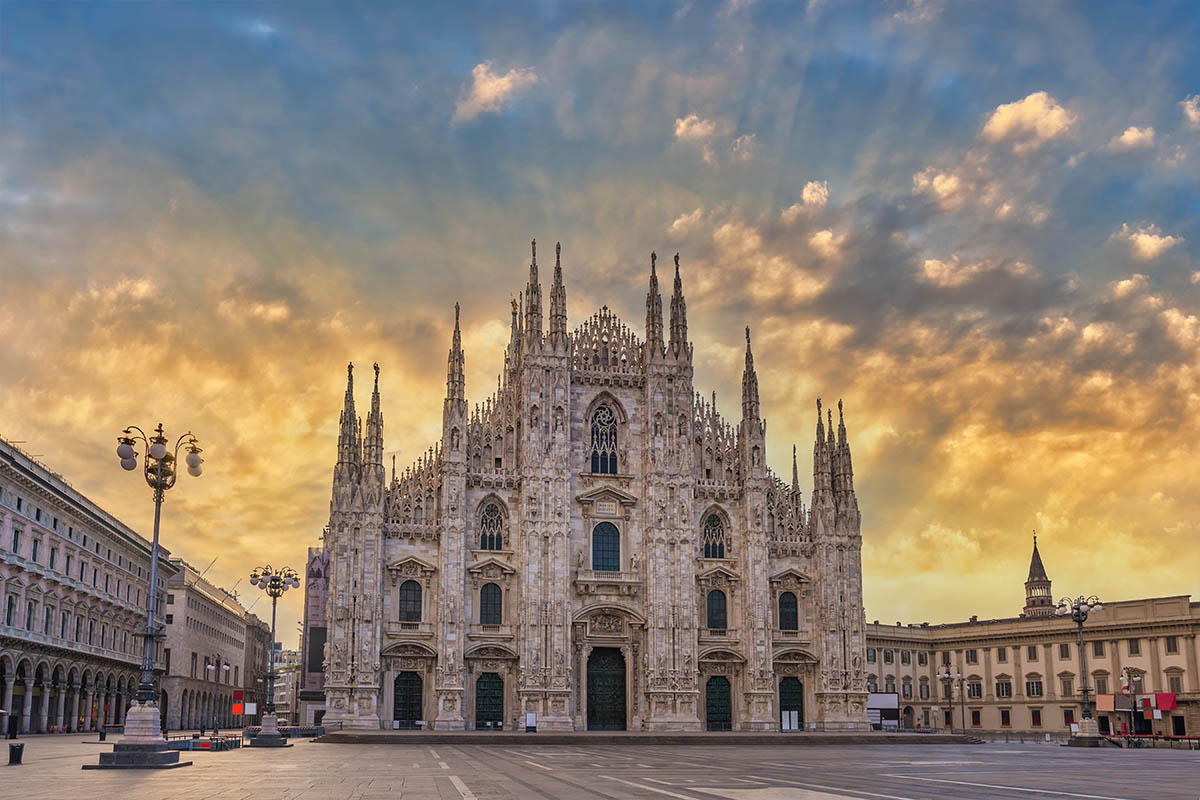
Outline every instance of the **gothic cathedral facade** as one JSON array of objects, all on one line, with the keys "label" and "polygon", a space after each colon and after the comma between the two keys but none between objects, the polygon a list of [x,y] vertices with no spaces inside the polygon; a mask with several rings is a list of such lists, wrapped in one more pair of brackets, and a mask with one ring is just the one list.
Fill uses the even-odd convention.
[{"label": "gothic cathedral facade", "polygon": [[325,673],[326,721],[364,728],[519,729],[534,712],[539,729],[758,730],[867,728],[860,520],[841,405],[837,424],[817,406],[811,500],[802,502],[794,449],[790,486],[767,469],[764,421],[747,327],[740,419],[734,426],[693,389],[693,357],[677,254],[667,330],[652,254],[644,342],[605,306],[569,332],[560,251],[556,249],[546,333],[535,243],[523,299],[513,303],[510,339],[496,393],[472,409],[466,401],[458,306],[449,357],[441,441],[399,475],[385,473],[378,365],[365,427],[356,413],[351,367],[342,414],[326,544],[329,560]]}]

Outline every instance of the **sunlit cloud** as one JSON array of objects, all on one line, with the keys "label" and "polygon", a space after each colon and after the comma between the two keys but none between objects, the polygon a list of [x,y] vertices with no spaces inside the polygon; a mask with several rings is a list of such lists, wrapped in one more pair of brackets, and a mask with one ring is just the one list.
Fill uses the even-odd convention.
[{"label": "sunlit cloud", "polygon": [[1182,237],[1163,234],[1157,225],[1153,224],[1140,225],[1136,228],[1131,228],[1129,224],[1124,223],[1119,231],[1113,234],[1113,239],[1120,240],[1127,242],[1133,257],[1139,260],[1146,261],[1156,258],[1166,251],[1183,243]]},{"label": "sunlit cloud", "polygon": [[1200,95],[1193,95],[1180,102],[1185,117],[1190,127],[1194,130],[1200,130]]},{"label": "sunlit cloud", "polygon": [[1021,100],[998,106],[986,122],[981,134],[983,139],[993,142],[1012,142],[1014,151],[1018,153],[1036,150],[1047,142],[1060,137],[1067,133],[1075,121],[1075,116],[1062,107],[1057,100],[1043,90],[1029,95]]},{"label": "sunlit cloud", "polygon": [[1153,127],[1141,128],[1130,126],[1121,134],[1112,138],[1107,146],[1110,151],[1125,152],[1153,147],[1155,140],[1155,132]]},{"label": "sunlit cloud", "polygon": [[494,73],[491,62],[477,64],[472,71],[472,80],[469,86],[465,88],[456,106],[452,121],[457,122],[469,121],[485,113],[498,113],[509,99],[517,92],[536,83],[538,79],[535,70],[531,67],[521,68],[515,67],[503,74]]}]

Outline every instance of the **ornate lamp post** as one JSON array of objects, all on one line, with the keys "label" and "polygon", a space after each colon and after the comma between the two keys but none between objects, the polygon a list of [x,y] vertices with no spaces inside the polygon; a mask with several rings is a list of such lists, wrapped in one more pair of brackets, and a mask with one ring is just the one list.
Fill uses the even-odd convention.
[{"label": "ornate lamp post", "polygon": [[[961,673],[951,673],[948,667],[945,672],[938,675],[938,678],[952,685],[956,682],[959,691],[960,703],[960,709],[962,717],[962,727],[965,734],[967,727],[965,713],[965,705],[964,678]],[[953,732],[953,727],[951,724],[951,732]],[[952,709],[952,699],[950,703]]]},{"label": "ornate lamp post", "polygon": [[212,723],[212,736],[217,736],[219,732],[218,717],[218,708],[220,700],[219,692],[220,682],[220,676],[223,671],[226,676],[226,681],[228,684],[228,673],[230,668],[228,663],[222,664],[219,655],[214,657],[213,663],[206,665],[205,669],[213,671],[214,686],[211,721]]},{"label": "ornate lamp post", "polygon": [[1086,597],[1082,596],[1074,599],[1062,598],[1055,610],[1056,616],[1064,617],[1068,616],[1077,624],[1081,672],[1082,715],[1077,736],[1071,738],[1071,744],[1079,746],[1099,746],[1102,741],[1098,725],[1094,719],[1089,694],[1088,673],[1083,634],[1083,626],[1090,613],[1098,613],[1103,610],[1100,600],[1095,596]]},{"label": "ornate lamp post", "polygon": [[252,742],[252,746],[275,747],[286,746],[285,742],[278,731],[278,724],[274,702],[275,680],[275,646],[277,601],[290,588],[295,588],[300,585],[299,574],[293,569],[287,566],[277,570],[269,565],[254,569],[251,575],[251,584],[262,588],[272,599],[271,639],[269,653],[268,700],[262,719],[260,732]]},{"label": "ornate lamp post", "polygon": [[126,714],[125,733],[112,752],[101,754],[99,765],[85,765],[85,768],[134,768],[187,766],[192,762],[179,763],[179,751],[168,750],[160,725],[161,718],[153,682],[155,640],[160,637],[156,627],[160,516],[165,493],[174,486],[177,478],[178,457],[181,447],[185,448],[188,473],[194,477],[201,476],[203,459],[196,438],[189,432],[180,436],[173,448],[169,448],[163,426],[160,422],[150,436],[136,426],[127,427],[118,438],[117,454],[123,469],[130,471],[137,469],[139,462],[135,445],[140,442],[145,450],[143,476],[153,492],[155,511],[151,553],[146,627],[144,635],[142,670],[135,703]]}]

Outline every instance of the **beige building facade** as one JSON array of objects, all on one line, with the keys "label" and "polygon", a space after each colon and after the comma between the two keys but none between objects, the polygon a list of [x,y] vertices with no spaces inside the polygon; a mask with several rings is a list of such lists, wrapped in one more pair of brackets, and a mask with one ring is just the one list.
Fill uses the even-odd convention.
[{"label": "beige building facade", "polygon": [[[866,657],[871,690],[900,694],[901,727],[908,727],[1066,735],[1082,716],[1082,674],[1078,630],[1071,618],[1053,615],[1050,586],[1035,543],[1023,614],[1017,617],[934,625],[868,623]],[[1196,637],[1200,632],[1200,605],[1184,595],[1102,603],[1102,611],[1090,615],[1083,626],[1089,697],[1104,706],[1128,709],[1128,696],[1135,695],[1139,704],[1153,696],[1171,694],[1176,708],[1160,710],[1158,719],[1145,720],[1143,712],[1135,715],[1136,732],[1175,735],[1200,733],[1200,653]],[[1103,710],[1096,714],[1102,733],[1130,731],[1129,710]],[[1133,693],[1122,693],[1122,678],[1132,679]]]}]

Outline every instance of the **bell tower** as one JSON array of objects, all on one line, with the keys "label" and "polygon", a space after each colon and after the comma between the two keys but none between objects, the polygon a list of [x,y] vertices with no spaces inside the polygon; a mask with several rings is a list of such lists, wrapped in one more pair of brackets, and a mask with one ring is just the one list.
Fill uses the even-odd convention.
[{"label": "bell tower", "polygon": [[1054,614],[1055,608],[1051,588],[1051,582],[1046,573],[1037,546],[1036,532],[1034,532],[1033,549],[1029,571],[1025,586],[1026,601],[1023,611],[1023,617],[1048,617]]}]

